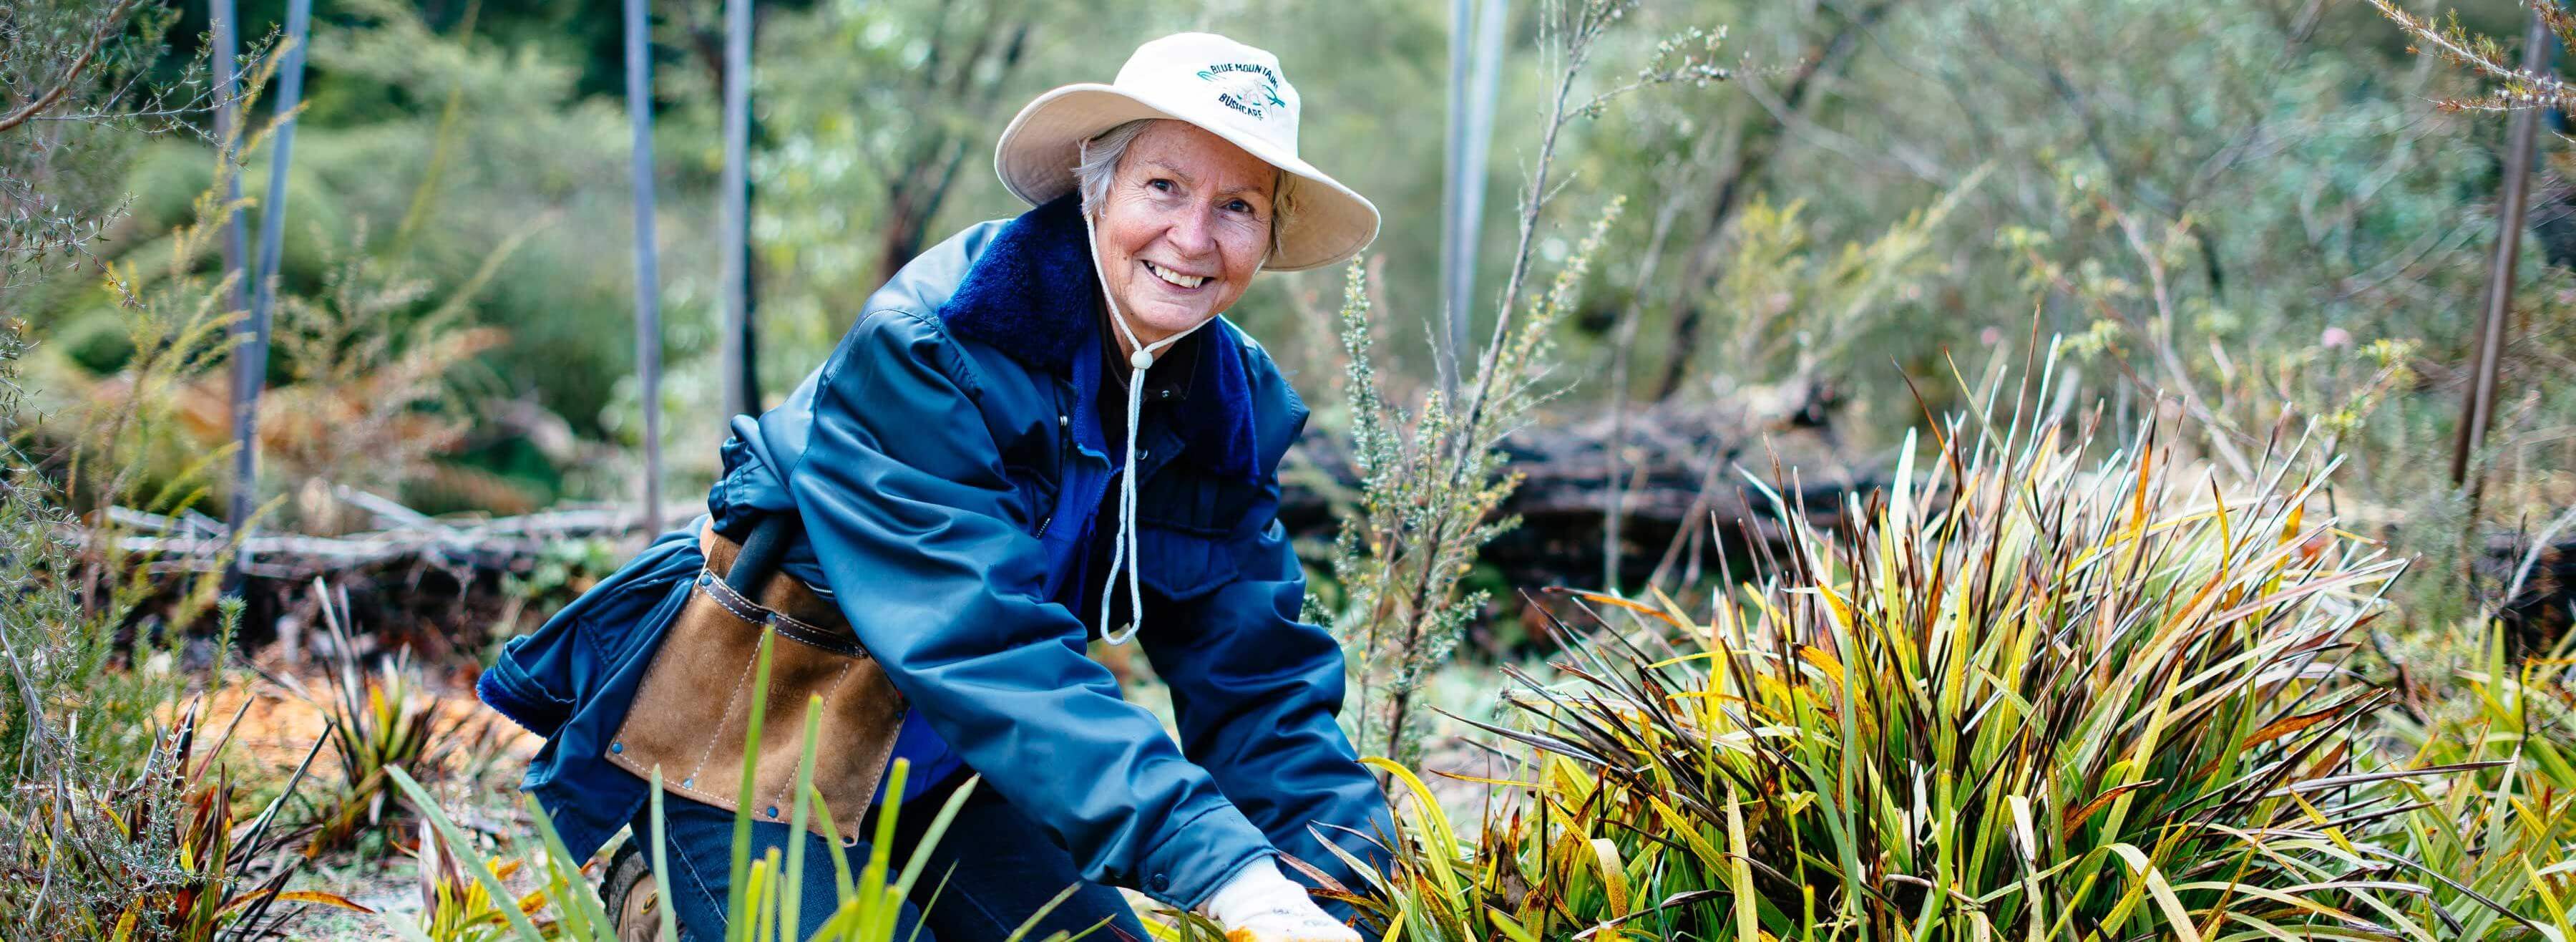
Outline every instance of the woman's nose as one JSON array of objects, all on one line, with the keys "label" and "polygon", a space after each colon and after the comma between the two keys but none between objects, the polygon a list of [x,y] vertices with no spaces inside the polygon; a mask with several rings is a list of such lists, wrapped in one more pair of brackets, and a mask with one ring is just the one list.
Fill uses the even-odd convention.
[{"label": "woman's nose", "polygon": [[1214,253],[1217,247],[1214,225],[1208,208],[1200,207],[1176,212],[1166,236],[1176,248],[1192,256],[1201,256]]}]

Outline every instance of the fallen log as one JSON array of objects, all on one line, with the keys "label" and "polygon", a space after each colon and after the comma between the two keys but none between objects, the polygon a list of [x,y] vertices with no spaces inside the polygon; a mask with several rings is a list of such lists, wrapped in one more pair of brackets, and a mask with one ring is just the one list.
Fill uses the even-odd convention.
[{"label": "fallen log", "polygon": [[[1736,553],[1767,535],[1768,505],[1753,497],[1746,477],[1786,480],[1781,492],[1797,507],[1827,523],[1848,490],[1875,482],[1833,453],[1838,444],[1822,422],[1769,422],[1739,409],[1666,405],[1629,417],[1614,445],[1608,420],[1536,425],[1506,437],[1509,466],[1523,481],[1501,508],[1522,524],[1487,547],[1483,557],[1511,587],[1600,586],[1606,578],[1603,528],[1613,501],[1611,456],[1619,457],[1618,511],[1626,516],[1619,549],[1621,581],[1632,588],[1660,569],[1667,585],[1715,573],[1719,560],[1707,548]],[[241,542],[239,569],[247,578],[244,640],[264,642],[283,618],[291,631],[317,577],[348,593],[363,625],[433,647],[472,646],[527,627],[604,572],[571,572],[554,585],[528,583],[552,557],[558,569],[570,548],[607,543],[593,559],[624,560],[650,538],[635,510],[592,505],[500,518],[428,517],[381,496],[342,489],[334,495],[371,517],[375,530],[332,536],[256,532]],[[1282,523],[1302,542],[1329,541],[1358,484],[1347,455],[1331,435],[1315,431],[1293,449],[1282,470]],[[153,572],[174,575],[219,572],[226,538],[220,524],[201,515],[171,518],[117,508],[110,512],[117,548]],[[695,504],[672,504],[661,519],[683,522],[703,509]]]},{"label": "fallen log", "polygon": [[[1740,556],[1756,540],[1773,539],[1772,510],[1749,483],[1755,478],[1774,485],[1791,507],[1819,525],[1832,526],[1846,494],[1878,484],[1877,472],[1857,469],[1820,413],[1795,412],[1785,419],[1759,409],[1666,403],[1614,423],[1607,418],[1534,425],[1504,439],[1509,470],[1523,479],[1500,509],[1522,523],[1490,544],[1481,558],[1515,587],[1564,586],[1599,588],[1607,582],[1605,532],[1614,499],[1624,519],[1618,547],[1621,585],[1633,589],[1659,570],[1667,587],[1716,571],[1708,548]],[[1283,468],[1282,523],[1294,534],[1330,538],[1357,481],[1347,454],[1330,434],[1310,432]],[[1613,454],[1622,480],[1612,486]],[[1611,442],[1613,424],[1621,428],[1620,441]]]}]

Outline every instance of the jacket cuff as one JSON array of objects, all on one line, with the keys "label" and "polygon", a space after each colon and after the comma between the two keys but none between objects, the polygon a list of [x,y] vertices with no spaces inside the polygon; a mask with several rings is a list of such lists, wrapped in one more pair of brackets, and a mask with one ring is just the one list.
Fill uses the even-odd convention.
[{"label": "jacket cuff", "polygon": [[1231,804],[1219,804],[1169,831],[1170,836],[1143,858],[1138,889],[1155,899],[1185,911],[1194,910],[1243,869],[1276,856],[1276,852],[1262,832]]},{"label": "jacket cuff", "polygon": [[481,673],[476,682],[476,695],[487,705],[531,732],[550,737],[571,715],[573,704],[550,695],[514,663],[506,653],[494,665]]}]

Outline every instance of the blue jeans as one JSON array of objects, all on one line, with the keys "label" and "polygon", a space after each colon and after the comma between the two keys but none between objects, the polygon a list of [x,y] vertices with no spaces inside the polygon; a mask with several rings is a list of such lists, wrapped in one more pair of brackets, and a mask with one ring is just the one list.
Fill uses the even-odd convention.
[{"label": "blue jeans", "polygon": [[[1082,935],[1083,942],[1144,942],[1150,938],[1117,889],[1083,880],[1069,853],[1047,831],[986,786],[978,786],[930,852],[930,861],[904,904],[893,939],[926,942],[1000,942],[1067,886],[1081,886],[1024,937],[1038,940],[1059,931]],[[721,939],[725,936],[734,818],[733,813],[666,793],[664,813],[670,872],[663,881],[683,940]],[[837,890],[828,846],[818,837],[802,833],[806,846],[799,939],[817,931],[835,908]],[[967,775],[962,772],[903,807],[889,853],[898,872],[910,858],[930,820]],[[757,861],[772,846],[784,850],[789,828],[785,823],[753,822],[750,858]],[[650,840],[650,804],[632,822],[636,841]],[[847,850],[853,869],[863,865],[871,846],[865,839]],[[855,833],[873,836],[872,812]]]}]

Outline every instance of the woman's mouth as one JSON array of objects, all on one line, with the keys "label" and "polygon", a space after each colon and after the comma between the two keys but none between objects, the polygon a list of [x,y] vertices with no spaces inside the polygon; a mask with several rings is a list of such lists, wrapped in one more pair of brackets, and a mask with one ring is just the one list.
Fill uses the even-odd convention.
[{"label": "woman's mouth", "polygon": [[1140,264],[1159,280],[1177,290],[1184,291],[1194,291],[1202,287],[1211,279],[1206,276],[1182,274],[1150,262],[1140,260]]}]

